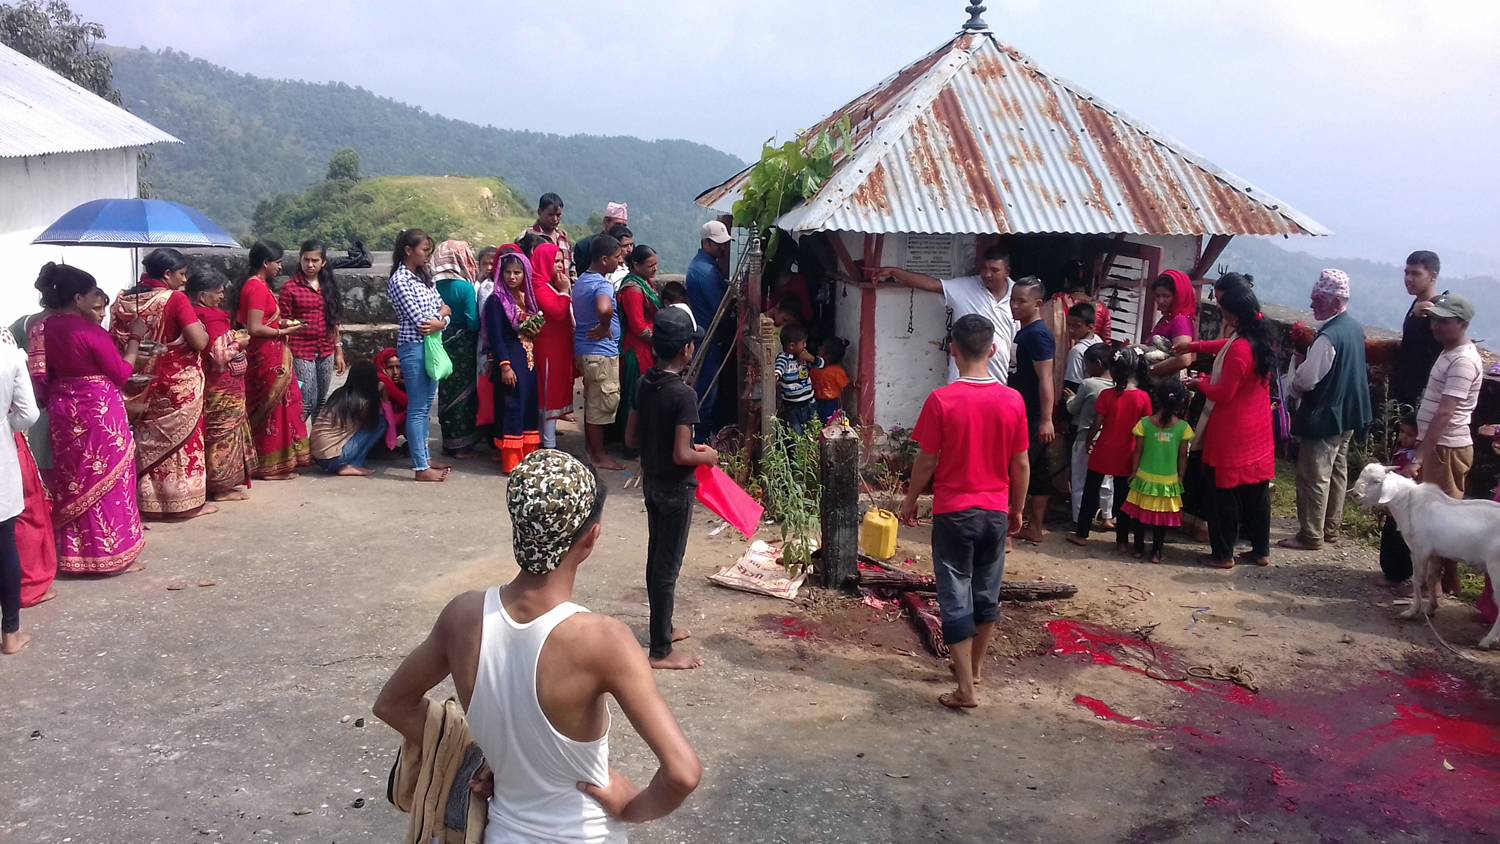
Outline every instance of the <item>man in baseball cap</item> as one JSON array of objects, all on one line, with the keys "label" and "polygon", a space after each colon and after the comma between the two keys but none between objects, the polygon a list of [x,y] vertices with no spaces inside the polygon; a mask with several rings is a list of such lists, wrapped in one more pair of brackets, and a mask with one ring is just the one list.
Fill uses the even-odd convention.
[{"label": "man in baseball cap", "polygon": [[1289,391],[1292,396],[1301,396],[1290,430],[1299,441],[1296,482],[1299,532],[1278,545],[1293,550],[1315,550],[1336,539],[1341,528],[1347,490],[1348,452],[1353,433],[1369,426],[1372,416],[1365,356],[1365,336],[1362,326],[1347,313],[1350,296],[1350,277],[1340,269],[1324,269],[1313,287],[1310,298],[1314,317],[1324,323],[1296,370]]},{"label": "man in baseball cap", "polygon": [[657,364],[640,378],[636,402],[626,426],[626,445],[640,450],[642,485],[648,524],[646,584],[650,614],[648,662],[656,669],[694,669],[704,664],[699,657],[675,648],[675,644],[690,634],[673,623],[675,588],[688,540],[696,488],[695,468],[717,464],[718,452],[706,445],[692,445],[693,429],[699,420],[697,394],[682,374],[691,361],[702,334],[694,325],[691,315],[679,308],[663,308],[654,315],[651,341]]},{"label": "man in baseball cap", "polygon": [[[706,328],[710,326],[728,290],[727,267],[733,238],[722,221],[713,220],[703,224],[700,231],[700,250],[689,265],[686,275],[686,285],[692,314],[698,325]],[[730,343],[722,331],[708,339],[703,361],[694,386],[703,409],[703,416],[696,430],[695,441],[702,443],[719,428],[717,415],[718,373],[728,353]]]},{"label": "man in baseball cap", "polygon": [[[1418,448],[1414,462],[1403,470],[1406,474],[1420,477],[1421,482],[1437,484],[1449,497],[1462,500],[1465,496],[1467,476],[1474,460],[1471,420],[1478,403],[1483,380],[1483,364],[1475,345],[1467,336],[1467,329],[1476,312],[1474,305],[1464,296],[1444,292],[1434,299],[1428,312],[1432,333],[1443,348],[1431,370],[1417,413]],[[1455,595],[1460,587],[1456,561],[1444,559],[1443,589]]]},{"label": "man in baseball cap", "polygon": [[[579,840],[625,840],[624,825],[664,816],[679,807],[700,781],[702,766],[656,686],[648,663],[631,629],[619,620],[589,612],[572,601],[580,568],[599,542],[605,488],[591,469],[564,452],[543,449],[526,458],[509,477],[507,499],[519,572],[508,585],[460,594],[444,608],[426,640],[405,659],[380,692],[373,711],[415,747],[422,748],[430,704],[425,695],[451,674],[473,735],[491,771],[480,779],[492,791],[490,825],[510,840],[536,840],[537,831],[573,830]],[[646,788],[639,789],[610,767],[605,694],[613,696],[659,760],[659,770]]]}]

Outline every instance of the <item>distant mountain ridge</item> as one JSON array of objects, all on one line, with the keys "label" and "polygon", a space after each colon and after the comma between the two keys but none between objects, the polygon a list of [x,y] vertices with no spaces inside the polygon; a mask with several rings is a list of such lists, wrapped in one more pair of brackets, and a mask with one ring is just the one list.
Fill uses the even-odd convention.
[{"label": "distant mountain ridge", "polygon": [[126,108],[185,141],[156,149],[146,175],[156,194],[196,206],[236,233],[248,234],[256,204],[279,194],[296,194],[322,178],[329,159],[341,147],[358,151],[365,176],[454,176],[500,177],[532,206],[543,191],[563,195],[568,223],[581,224],[611,201],[628,201],[637,240],[658,247],[665,271],[680,272],[698,247],[698,227],[709,215],[692,202],[701,190],[726,178],[745,166],[739,158],[704,145],[682,140],[647,141],[632,137],[566,136],[482,126],[438,116],[357,87],[267,79],[234,72],[180,52],[109,47],[115,82]]},{"label": "distant mountain ridge", "polygon": [[[1402,266],[1354,258],[1324,258],[1297,251],[1276,242],[1254,237],[1239,237],[1232,240],[1216,266],[1254,275],[1256,291],[1264,301],[1305,311],[1310,309],[1309,294],[1322,268],[1341,268],[1351,276],[1351,314],[1366,324],[1399,331],[1411,301],[1404,288]],[[1475,304],[1477,313],[1469,334],[1490,349],[1500,349],[1500,280],[1486,276],[1451,277],[1440,274],[1439,289],[1463,295]]]}]

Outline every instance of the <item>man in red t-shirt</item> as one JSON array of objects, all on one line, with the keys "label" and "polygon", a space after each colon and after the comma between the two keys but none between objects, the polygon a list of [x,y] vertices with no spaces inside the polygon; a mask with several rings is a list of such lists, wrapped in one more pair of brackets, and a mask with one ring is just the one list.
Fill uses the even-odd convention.
[{"label": "man in red t-shirt", "polygon": [[950,348],[960,376],[957,381],[932,393],[924,404],[912,437],[920,446],[901,514],[905,523],[915,524],[917,497],[931,485],[933,493],[933,557],[944,638],[950,649],[957,690],[940,696],[938,701],[949,708],[974,708],[978,703],[975,687],[998,614],[1007,535],[1019,527],[1030,475],[1026,409],[1021,394],[992,377],[988,361],[995,353],[993,322],[975,313],[961,318],[952,326]]}]

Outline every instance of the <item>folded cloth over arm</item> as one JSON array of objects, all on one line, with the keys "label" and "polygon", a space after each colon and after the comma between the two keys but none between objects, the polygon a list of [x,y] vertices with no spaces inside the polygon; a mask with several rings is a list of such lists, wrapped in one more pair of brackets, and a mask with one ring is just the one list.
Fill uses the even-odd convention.
[{"label": "folded cloth over arm", "polygon": [[397,808],[410,815],[409,830],[401,842],[411,844],[482,844],[487,817],[487,801],[472,794],[468,785],[474,774],[484,763],[483,755],[471,735],[461,706],[455,698],[450,698],[444,703],[428,700],[428,710],[421,747],[408,741],[399,752],[388,781],[387,798]]}]

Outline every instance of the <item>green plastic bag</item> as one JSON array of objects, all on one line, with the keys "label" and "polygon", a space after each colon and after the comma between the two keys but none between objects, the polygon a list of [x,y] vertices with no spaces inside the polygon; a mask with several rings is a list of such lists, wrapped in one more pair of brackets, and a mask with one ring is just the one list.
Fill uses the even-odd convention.
[{"label": "green plastic bag", "polygon": [[434,333],[426,336],[424,340],[424,354],[425,368],[428,375],[433,381],[438,382],[446,379],[452,375],[453,367],[451,359],[442,345],[441,333]]}]

